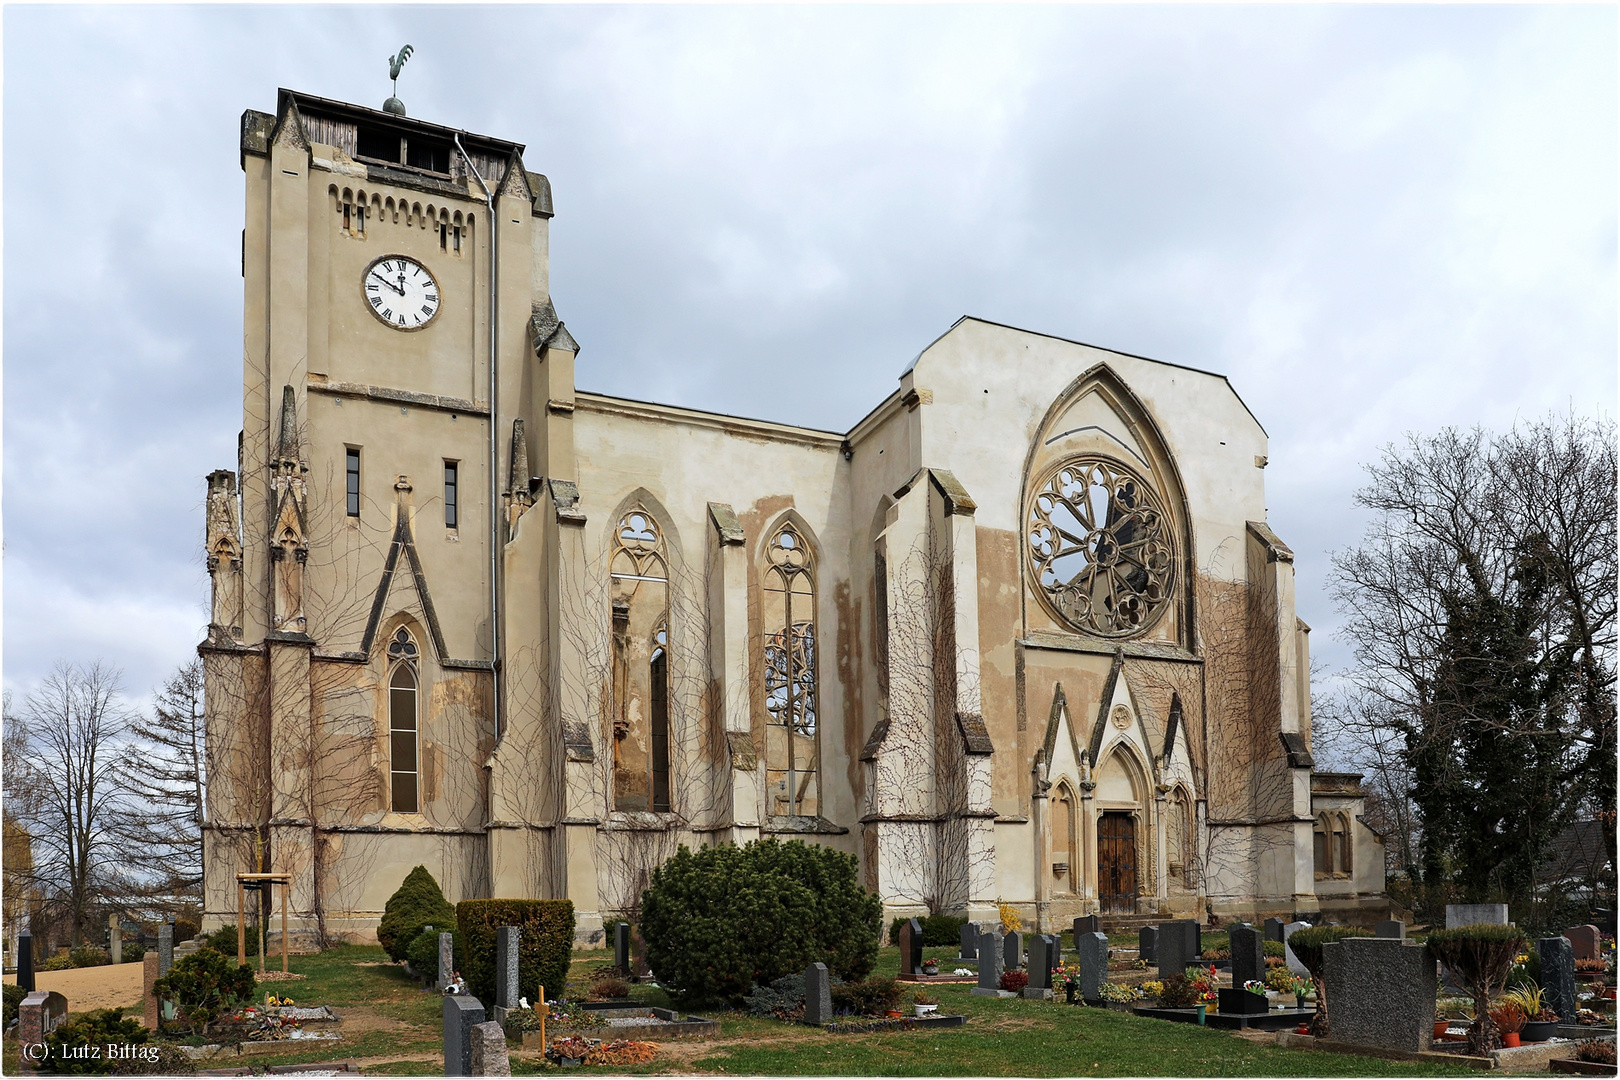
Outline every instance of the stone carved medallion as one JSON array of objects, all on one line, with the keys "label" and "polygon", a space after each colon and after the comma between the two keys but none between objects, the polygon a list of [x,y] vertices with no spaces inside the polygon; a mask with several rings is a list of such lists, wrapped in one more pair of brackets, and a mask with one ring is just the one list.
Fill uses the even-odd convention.
[{"label": "stone carved medallion", "polygon": [[1110,721],[1115,728],[1123,732],[1127,730],[1131,723],[1131,714],[1129,708],[1123,704],[1119,704],[1113,707],[1110,717]]}]

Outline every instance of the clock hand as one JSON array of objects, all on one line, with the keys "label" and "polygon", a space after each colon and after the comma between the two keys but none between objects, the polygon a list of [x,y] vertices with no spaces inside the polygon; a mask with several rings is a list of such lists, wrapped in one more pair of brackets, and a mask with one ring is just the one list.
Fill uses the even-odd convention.
[{"label": "clock hand", "polygon": [[403,296],[404,292],[403,288],[397,286],[392,282],[383,277],[380,273],[373,271],[373,276],[380,282]]}]

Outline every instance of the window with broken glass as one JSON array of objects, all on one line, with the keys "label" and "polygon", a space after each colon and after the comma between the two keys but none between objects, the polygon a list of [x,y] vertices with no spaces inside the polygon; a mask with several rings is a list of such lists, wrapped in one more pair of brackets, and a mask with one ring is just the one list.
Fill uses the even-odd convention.
[{"label": "window with broken glass", "polygon": [[613,728],[612,789],[614,810],[667,812],[671,810],[668,675],[668,570],[663,538],[655,519],[639,507],[624,515],[617,526],[610,568],[613,652]]},{"label": "window with broken glass", "polygon": [[780,527],[767,546],[767,566],[764,574],[763,607],[767,789],[768,811],[774,817],[819,815],[819,776],[814,569],[809,546],[791,524]]},{"label": "window with broken glass", "polygon": [[1118,462],[1081,457],[1058,466],[1036,487],[1027,518],[1026,551],[1038,594],[1056,616],[1078,630],[1107,637],[1129,637],[1148,630],[1167,608],[1174,584],[1174,552],[1169,523],[1150,485]]}]

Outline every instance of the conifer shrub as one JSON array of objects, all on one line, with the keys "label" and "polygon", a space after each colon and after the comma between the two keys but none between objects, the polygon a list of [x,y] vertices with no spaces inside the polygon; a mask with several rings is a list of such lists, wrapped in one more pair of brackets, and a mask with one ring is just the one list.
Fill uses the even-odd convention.
[{"label": "conifer shrub", "polygon": [[35,1065],[38,1070],[49,1073],[86,1075],[109,1074],[117,1064],[123,1073],[128,1062],[114,1061],[107,1052],[107,1046],[147,1044],[150,1034],[139,1019],[121,1017],[119,1009],[106,1009],[78,1015],[72,1015],[45,1036],[46,1051]]},{"label": "conifer shrub", "polygon": [[453,909],[459,940],[456,944],[461,971],[471,993],[484,1001],[494,1003],[497,929],[506,925],[520,928],[519,957],[519,993],[535,1001],[539,986],[545,986],[547,1000],[563,996],[574,941],[575,914],[572,900],[478,899],[462,901]]},{"label": "conifer shrub", "polygon": [[177,1016],[194,1030],[206,1035],[211,1024],[238,1004],[253,1001],[256,982],[253,969],[247,965],[236,965],[234,956],[229,959],[210,947],[201,947],[197,951],[174,962],[168,974],[153,983],[156,996],[175,1002]]},{"label": "conifer shrub", "polygon": [[418,864],[407,876],[385,905],[384,913],[377,930],[378,942],[394,961],[405,961],[410,947],[421,932],[422,927],[430,923],[447,928],[456,924],[456,911],[445,898],[436,881],[426,867]]},{"label": "conifer shrub", "polygon": [[741,848],[727,844],[694,852],[685,847],[656,870],[643,897],[642,929],[650,965],[663,987],[684,1000],[740,1000],[756,985],[767,985],[818,960],[847,983],[865,979],[875,964],[881,929],[881,901],[858,884],[855,857],[798,841],[761,840]]},{"label": "conifer shrub", "polygon": [[869,978],[857,982],[830,985],[830,996],[835,1013],[844,1013],[872,1017],[883,1017],[898,1007],[903,988],[895,979]]},{"label": "conifer shrub", "polygon": [[26,991],[21,986],[13,983],[3,985],[3,1017],[0,1017],[0,1030],[9,1029],[12,1023],[18,1019],[20,1008],[20,1004],[26,995]]},{"label": "conifer shrub", "polygon": [[419,977],[434,981],[438,976],[439,950],[439,934],[447,931],[452,933],[452,966],[454,970],[462,970],[464,974],[465,955],[459,930],[453,925],[441,927],[429,923],[407,949],[407,960],[411,968]]}]

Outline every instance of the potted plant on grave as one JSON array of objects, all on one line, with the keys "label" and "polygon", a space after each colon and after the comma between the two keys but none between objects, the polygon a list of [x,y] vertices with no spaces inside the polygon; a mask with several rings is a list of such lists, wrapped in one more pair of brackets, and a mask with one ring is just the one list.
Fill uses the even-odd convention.
[{"label": "potted plant on grave", "polygon": [[1513,1048],[1520,1045],[1519,1033],[1525,1022],[1525,1015],[1523,1010],[1515,1001],[1501,1000],[1489,1009],[1490,1019],[1501,1034],[1503,1047]]},{"label": "potted plant on grave", "polygon": [[1519,1034],[1521,1043],[1543,1042],[1556,1035],[1560,1017],[1545,1005],[1543,989],[1531,981],[1520,984],[1503,995],[1503,1000],[1517,1004],[1524,1014],[1525,1019]]},{"label": "potted plant on grave", "polygon": [[938,999],[922,991],[918,991],[914,995],[913,1000],[915,1016],[921,1018],[936,1012],[939,1004]]},{"label": "potted plant on grave", "polygon": [[939,974],[939,959],[932,957],[924,959],[922,965],[922,974],[931,976]]},{"label": "potted plant on grave", "polygon": [[1458,983],[1466,987],[1474,1000],[1474,1019],[1469,1028],[1468,1043],[1470,1054],[1484,1056],[1501,1044],[1490,1010],[1490,1001],[1504,986],[1515,959],[1527,942],[1524,932],[1513,926],[1481,924],[1431,931],[1426,940],[1427,947]]},{"label": "potted plant on grave", "polygon": [[1059,966],[1057,972],[1065,993],[1066,1004],[1075,1004],[1077,995],[1079,991],[1079,978],[1080,970],[1078,964],[1064,964]]}]

